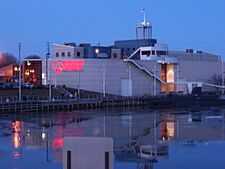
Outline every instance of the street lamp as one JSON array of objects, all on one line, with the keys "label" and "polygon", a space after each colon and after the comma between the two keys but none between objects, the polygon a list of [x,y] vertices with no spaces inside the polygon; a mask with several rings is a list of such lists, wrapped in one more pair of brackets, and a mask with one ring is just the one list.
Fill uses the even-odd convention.
[{"label": "street lamp", "polygon": [[224,63],[222,58],[221,56],[221,60],[222,70],[222,94],[224,94]]},{"label": "street lamp", "polygon": [[103,68],[101,69],[102,73],[102,88],[103,98],[107,97],[106,96],[106,77],[105,68],[105,64],[103,64]]},{"label": "street lamp", "polygon": [[156,96],[157,91],[157,87],[155,86],[157,86],[156,79],[157,69],[155,64],[154,70],[151,71],[155,73],[152,74],[154,75],[153,84],[153,96]]},{"label": "street lamp", "polygon": [[80,68],[78,71],[78,83],[77,87],[78,95],[78,99],[80,99]]}]

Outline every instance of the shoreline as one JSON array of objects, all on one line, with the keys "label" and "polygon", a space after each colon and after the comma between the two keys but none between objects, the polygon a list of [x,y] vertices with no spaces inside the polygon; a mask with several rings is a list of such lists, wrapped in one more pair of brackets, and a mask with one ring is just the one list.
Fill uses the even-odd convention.
[{"label": "shoreline", "polygon": [[225,106],[225,99],[219,99],[219,96],[215,95],[209,96],[179,96],[175,95],[173,96],[162,97],[140,98],[128,98],[130,97],[125,98],[91,99],[68,99],[51,101],[45,100],[36,100],[17,102],[19,101],[9,102],[0,102],[0,112],[27,112],[31,111],[34,112],[57,111],[63,110],[65,111],[97,108],[118,107],[147,107],[150,109],[163,109],[178,108],[176,109],[184,108],[195,107],[193,108],[213,106],[217,107],[221,106]]}]

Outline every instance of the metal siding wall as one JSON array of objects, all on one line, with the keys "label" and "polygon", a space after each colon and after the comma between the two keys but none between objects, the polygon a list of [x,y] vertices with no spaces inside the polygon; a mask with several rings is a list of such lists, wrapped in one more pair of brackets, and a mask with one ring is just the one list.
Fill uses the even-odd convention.
[{"label": "metal siding wall", "polygon": [[[103,68],[105,64],[105,75],[106,93],[120,95],[121,91],[121,79],[128,79],[129,77],[128,64],[122,60],[102,59],[85,59],[85,63],[84,66],[83,71],[80,71],[80,88],[86,90],[99,92],[103,93]],[[152,85],[153,83],[150,77],[144,72],[133,66],[131,66],[131,71],[132,83],[133,91],[132,89],[133,96],[151,95],[152,91]],[[60,74],[54,74],[53,69],[51,75],[52,79],[51,83],[59,85],[64,85],[75,88],[78,87],[79,81],[79,72],[63,72]]]}]

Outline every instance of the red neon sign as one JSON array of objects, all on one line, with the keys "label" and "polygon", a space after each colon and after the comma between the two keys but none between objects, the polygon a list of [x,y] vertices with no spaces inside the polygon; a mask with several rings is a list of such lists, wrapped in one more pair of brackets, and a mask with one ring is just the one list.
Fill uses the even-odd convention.
[{"label": "red neon sign", "polygon": [[71,71],[79,71],[83,70],[84,62],[84,60],[55,60],[52,62],[52,66],[53,68],[55,73],[59,73]]}]

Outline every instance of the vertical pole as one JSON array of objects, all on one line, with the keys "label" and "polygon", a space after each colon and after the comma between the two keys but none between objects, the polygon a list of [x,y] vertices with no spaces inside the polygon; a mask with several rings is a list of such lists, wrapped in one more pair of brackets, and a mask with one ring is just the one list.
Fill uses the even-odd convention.
[{"label": "vertical pole", "polygon": [[[51,82],[51,70],[52,72],[51,67],[51,61],[49,60],[50,56],[50,46],[49,42],[47,42],[47,46],[46,61],[46,82],[50,83],[49,84],[49,98],[50,102],[52,99],[52,95]],[[49,76],[48,74],[49,71]]]},{"label": "vertical pole", "polygon": [[48,41],[47,43],[47,47],[46,60],[46,73],[45,71],[46,75],[46,84],[47,86],[48,78],[48,61],[50,53],[50,46],[49,48],[50,45]]},{"label": "vertical pole", "polygon": [[179,75],[179,65],[177,65],[177,78],[176,82],[177,80],[177,84],[176,87],[178,93],[178,87]]},{"label": "vertical pole", "polygon": [[103,120],[103,134],[105,138],[106,135],[106,117],[104,115]]},{"label": "vertical pole", "polygon": [[19,102],[21,102],[21,86],[22,82],[21,84],[22,73],[21,75],[22,71],[21,68],[22,70],[21,63],[21,43],[19,43]]},{"label": "vertical pole", "polygon": [[155,65],[154,72],[154,96],[156,96],[157,89],[156,88],[156,67]]},{"label": "vertical pole", "polygon": [[128,67],[129,75],[129,96],[132,96],[132,78],[131,69],[131,65],[129,63],[129,69]]},{"label": "vertical pole", "polygon": [[107,97],[106,96],[106,80],[105,77],[106,79],[105,74],[105,64],[103,64],[103,98]]},{"label": "vertical pole", "polygon": [[51,80],[52,80],[51,77],[51,70],[52,72],[51,67],[51,62],[48,58],[49,64],[49,99],[51,102],[52,98],[52,86],[51,83],[52,85]]},{"label": "vertical pole", "polygon": [[80,99],[80,68],[78,71],[78,99]]},{"label": "vertical pole", "polygon": [[222,75],[222,94],[224,94],[224,65],[222,55],[221,57],[221,61],[222,73],[221,71]]}]

